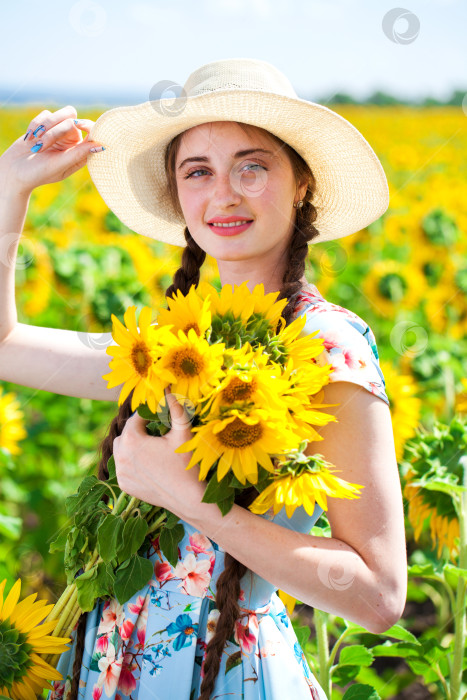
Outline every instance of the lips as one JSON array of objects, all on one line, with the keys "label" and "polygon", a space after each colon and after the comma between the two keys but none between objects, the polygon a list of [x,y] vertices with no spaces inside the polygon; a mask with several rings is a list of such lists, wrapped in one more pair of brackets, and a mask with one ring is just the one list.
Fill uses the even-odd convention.
[{"label": "lips", "polygon": [[206,222],[210,225],[218,223],[233,223],[243,221],[249,222],[253,221],[246,216],[244,217],[235,216],[232,216],[228,217],[216,217]]},{"label": "lips", "polygon": [[232,236],[241,233],[249,228],[249,226],[254,222],[251,220],[242,220],[247,222],[245,223],[239,223],[239,225],[235,225],[235,221],[241,222],[241,219],[236,219],[229,225],[217,225],[214,223],[210,223],[208,224],[213,232],[217,235],[224,236]]}]

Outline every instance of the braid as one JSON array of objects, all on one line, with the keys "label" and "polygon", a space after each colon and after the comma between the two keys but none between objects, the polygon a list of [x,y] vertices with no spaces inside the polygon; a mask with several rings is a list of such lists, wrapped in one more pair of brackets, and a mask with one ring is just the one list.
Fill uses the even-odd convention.
[{"label": "braid", "polygon": [[[207,254],[197,245],[186,226],[184,233],[187,245],[183,251],[181,265],[174,275],[172,284],[166,291],[166,297],[171,296],[180,289],[185,296],[193,283],[198,284],[200,276],[200,268]],[[112,420],[108,429],[108,434],[103,440],[99,448],[100,457],[98,465],[98,478],[103,481],[107,480],[109,476],[107,465],[109,459],[113,453],[113,443],[115,438],[121,434],[128,419],[132,415],[131,405],[133,390],[122,403],[117,414]],[[73,664],[71,689],[66,700],[77,700],[85,637],[87,613],[82,613],[77,623],[76,632],[75,658]],[[107,503],[109,495],[105,494],[102,499]]]},{"label": "braid", "polygon": [[184,296],[189,292],[190,288],[193,284],[198,285],[200,278],[200,269],[206,258],[206,252],[196,243],[187,227],[184,228],[184,234],[187,244],[184,249],[182,255],[181,265],[174,275],[173,282],[166,291],[166,297],[173,297],[175,293],[180,290]]}]

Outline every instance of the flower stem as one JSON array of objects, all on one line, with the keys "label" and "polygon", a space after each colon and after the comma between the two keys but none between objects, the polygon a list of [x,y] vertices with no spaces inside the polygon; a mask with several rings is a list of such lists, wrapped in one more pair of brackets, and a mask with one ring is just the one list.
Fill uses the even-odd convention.
[{"label": "flower stem", "polygon": [[327,613],[315,608],[313,614],[313,621],[315,626],[318,652],[318,660],[319,666],[318,681],[322,687],[327,698],[331,698],[331,681],[329,671],[329,648],[327,628]]},{"label": "flower stem", "polygon": [[140,500],[136,497],[132,497],[122,513],[121,516],[123,520],[127,519],[135,507],[139,505],[140,504]]},{"label": "flower stem", "polygon": [[[455,632],[454,645],[453,660],[450,683],[450,691],[449,700],[460,700],[463,670],[463,660],[466,637],[466,598],[467,582],[463,575],[459,575],[456,594],[456,604],[454,614],[454,628]],[[463,569],[467,568],[467,490],[462,492],[457,502],[458,506],[459,530],[460,534],[459,553],[459,567]],[[463,486],[467,487],[467,464],[463,463]]]},{"label": "flower stem", "polygon": [[147,534],[150,534],[157,530],[160,525],[162,524],[166,517],[166,515],[165,510],[150,526],[148,529]]}]

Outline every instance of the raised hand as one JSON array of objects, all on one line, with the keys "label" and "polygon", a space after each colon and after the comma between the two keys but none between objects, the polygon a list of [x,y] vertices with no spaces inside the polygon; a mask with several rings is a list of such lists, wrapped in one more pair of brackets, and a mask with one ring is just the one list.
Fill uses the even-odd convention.
[{"label": "raised hand", "polygon": [[[61,181],[87,164],[87,157],[100,157],[91,152],[91,148],[98,148],[104,144],[89,141],[88,136],[94,124],[92,120],[82,119],[76,124],[77,112],[73,106],[69,105],[54,112],[43,110],[31,121],[25,134],[21,135],[0,157],[0,184],[10,191],[29,194],[35,188],[41,185]],[[82,137],[82,131],[87,132],[85,138]]]}]

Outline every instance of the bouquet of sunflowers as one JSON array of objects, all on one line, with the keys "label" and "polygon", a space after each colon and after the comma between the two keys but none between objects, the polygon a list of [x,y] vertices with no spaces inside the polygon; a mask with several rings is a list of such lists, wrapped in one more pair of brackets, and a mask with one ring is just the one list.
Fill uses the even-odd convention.
[{"label": "bouquet of sunflowers", "polygon": [[[142,308],[137,326],[135,305],[128,308],[124,315],[125,326],[112,314],[114,343],[108,348],[110,372],[104,376],[110,388],[123,384],[118,401],[120,406],[132,391],[131,408],[148,421],[146,428],[151,435],[164,435],[170,428],[170,415],[164,392],[169,385],[190,416],[193,437],[175,451],[193,453],[187,468],[200,464],[199,479],[207,481],[203,501],[217,504],[223,514],[228,513],[241,490],[255,485],[258,495],[248,508],[259,515],[272,508],[275,515],[284,505],[289,518],[300,505],[311,515],[317,502],[326,511],[326,496],[358,499],[361,486],[344,481],[333,474],[333,467],[319,454],[305,455],[307,442],[323,440],[315,428],[337,419],[321,410],[331,405],[321,403],[333,367],[316,362],[323,349],[323,339],[309,335],[299,337],[307,319],[303,315],[286,326],[281,313],[288,300],[276,301],[278,292],[265,295],[262,283],[250,292],[245,282],[239,286],[225,285],[220,292],[205,282],[191,288],[185,297],[180,291],[168,301],[168,308],[158,310],[157,324],[151,324],[151,307]],[[65,500],[70,522],[50,546],[50,551],[64,550],[68,586],[44,623],[58,642],[67,641],[82,612],[92,610],[98,598],[114,597],[123,605],[152,577],[152,564],[144,555],[156,536],[162,552],[173,565],[177,559],[177,546],[185,531],[177,516],[164,509],[135,499],[119,489],[112,456],[108,463],[109,480],[101,481],[95,476],[85,476],[76,493]],[[50,652],[42,655],[45,664],[56,665],[58,648],[50,644]],[[0,692],[9,688],[2,677],[0,663]]]}]

